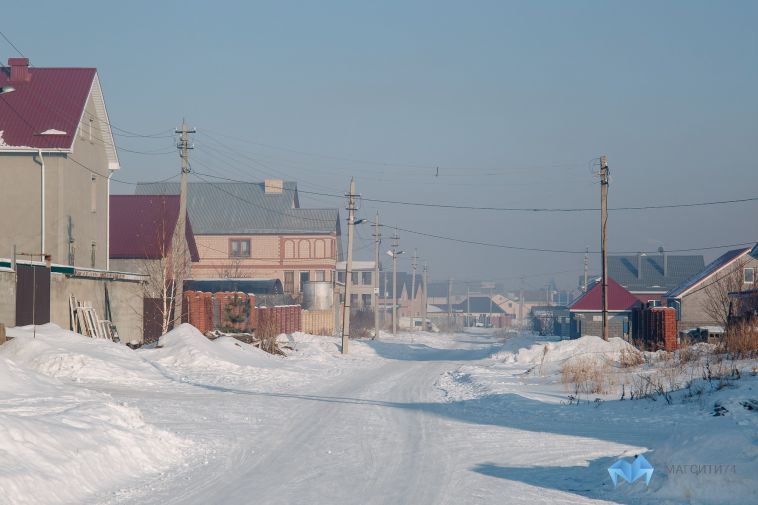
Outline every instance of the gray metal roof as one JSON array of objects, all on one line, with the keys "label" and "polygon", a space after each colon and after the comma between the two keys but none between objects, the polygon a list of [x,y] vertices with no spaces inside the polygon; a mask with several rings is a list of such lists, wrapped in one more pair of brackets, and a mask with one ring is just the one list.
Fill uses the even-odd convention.
[{"label": "gray metal roof", "polygon": [[[307,209],[299,208],[296,182],[284,182],[282,193],[265,193],[263,183],[189,183],[187,204],[195,235],[272,234],[288,233],[297,234],[332,233],[340,234],[338,209]],[[179,183],[139,183],[134,190],[136,195],[149,195],[179,194]]]},{"label": "gray metal roof", "polygon": [[608,275],[630,292],[665,292],[677,286],[703,269],[705,265],[703,255],[667,255],[667,262],[666,275],[664,275],[664,264],[663,255],[659,254],[641,256],[641,275],[638,275],[638,255],[620,256],[608,256]]}]

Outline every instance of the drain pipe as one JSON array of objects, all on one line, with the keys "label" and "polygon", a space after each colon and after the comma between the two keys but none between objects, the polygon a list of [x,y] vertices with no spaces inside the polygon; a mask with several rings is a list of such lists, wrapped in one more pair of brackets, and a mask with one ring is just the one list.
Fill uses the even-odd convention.
[{"label": "drain pipe", "polygon": [[38,156],[40,161],[41,171],[41,186],[40,190],[41,198],[41,220],[40,224],[41,230],[41,247],[40,254],[44,256],[45,252],[45,166],[43,157],[41,149],[38,149]]}]

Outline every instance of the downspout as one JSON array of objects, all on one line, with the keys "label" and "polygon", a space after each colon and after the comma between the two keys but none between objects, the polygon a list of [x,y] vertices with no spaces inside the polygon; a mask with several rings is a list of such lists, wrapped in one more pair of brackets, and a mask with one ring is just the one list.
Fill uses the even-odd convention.
[{"label": "downspout", "polygon": [[40,160],[41,172],[41,186],[40,190],[41,194],[41,221],[40,225],[41,229],[41,248],[40,253],[44,258],[45,252],[45,166],[43,157],[41,149],[38,149],[38,155]]},{"label": "downspout", "polygon": [[106,254],[106,271],[110,271],[110,186],[111,176],[113,175],[113,171],[109,170],[107,180],[106,188],[107,192],[106,203],[106,244],[105,248]]}]

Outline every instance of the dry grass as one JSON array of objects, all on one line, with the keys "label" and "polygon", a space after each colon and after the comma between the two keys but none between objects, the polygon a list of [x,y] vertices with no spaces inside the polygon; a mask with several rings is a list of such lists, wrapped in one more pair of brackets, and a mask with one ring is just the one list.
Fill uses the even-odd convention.
[{"label": "dry grass", "polygon": [[601,359],[584,357],[567,360],[561,367],[561,383],[568,385],[572,385],[574,390],[578,393],[589,394],[604,394],[608,392],[613,382],[613,373],[611,368],[608,363]]},{"label": "dry grass", "polygon": [[630,368],[642,365],[645,361],[643,353],[634,348],[626,347],[621,350],[619,359],[619,363],[622,368]]},{"label": "dry grass", "polygon": [[747,322],[741,322],[730,326],[725,335],[723,341],[723,351],[734,356],[749,358],[758,355],[758,329],[755,324],[751,324]]},{"label": "dry grass", "polygon": [[258,323],[258,328],[256,328],[255,334],[259,341],[259,345],[260,349],[271,354],[284,355],[283,351],[279,347],[277,342],[278,330],[276,323],[272,318],[261,318]]}]

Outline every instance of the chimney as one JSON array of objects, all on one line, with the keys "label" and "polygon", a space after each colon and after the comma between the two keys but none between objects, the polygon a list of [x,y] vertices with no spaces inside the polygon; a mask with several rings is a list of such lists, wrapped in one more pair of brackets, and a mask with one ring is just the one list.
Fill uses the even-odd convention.
[{"label": "chimney", "polygon": [[668,273],[668,258],[664,248],[661,246],[658,250],[662,257],[662,261],[663,275],[665,277],[667,277]]},{"label": "chimney", "polygon": [[10,68],[10,82],[28,82],[31,78],[31,74],[29,71],[29,58],[8,58],[8,65]]},{"label": "chimney", "polygon": [[642,279],[642,260],[643,256],[645,256],[643,252],[638,252],[637,259],[637,279]]},{"label": "chimney", "polygon": [[283,180],[279,179],[265,179],[264,184],[264,190],[265,194],[281,194],[283,191]]}]

